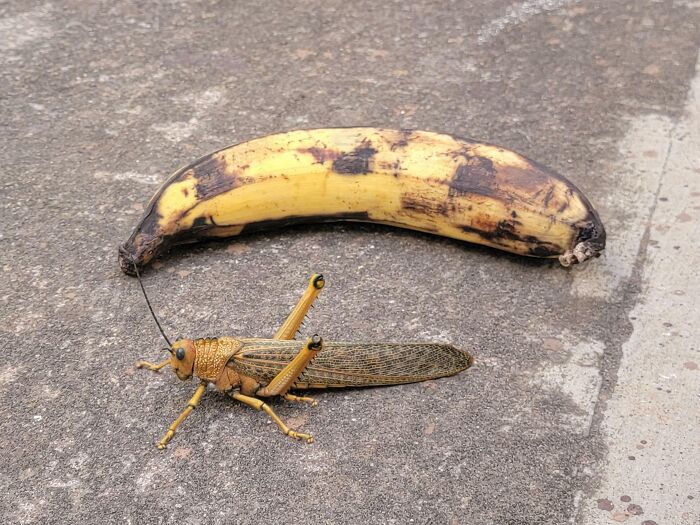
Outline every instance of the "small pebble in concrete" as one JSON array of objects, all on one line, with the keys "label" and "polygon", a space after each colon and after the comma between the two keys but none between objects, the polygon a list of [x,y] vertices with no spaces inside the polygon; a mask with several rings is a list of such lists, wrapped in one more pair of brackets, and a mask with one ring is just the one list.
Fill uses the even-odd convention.
[{"label": "small pebble in concrete", "polygon": [[606,498],[602,499],[598,499],[597,502],[598,508],[602,510],[608,511],[612,511],[614,507],[613,503],[609,500],[609,499]]}]

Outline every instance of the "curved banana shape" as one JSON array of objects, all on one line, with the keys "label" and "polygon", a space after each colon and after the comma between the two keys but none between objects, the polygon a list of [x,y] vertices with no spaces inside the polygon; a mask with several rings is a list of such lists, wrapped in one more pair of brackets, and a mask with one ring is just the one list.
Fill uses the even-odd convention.
[{"label": "curved banana shape", "polygon": [[557,257],[565,267],[599,255],[605,245],[605,230],[595,210],[583,194],[564,177],[512,151],[496,146],[431,132],[366,128],[295,130],[234,145],[205,156],[174,173],[153,196],[140,223],[119,250],[121,269],[132,274],[134,264],[144,265],[173,245],[208,238],[233,236],[265,228],[295,224],[346,220],[388,224],[482,244],[519,254],[538,257]]}]

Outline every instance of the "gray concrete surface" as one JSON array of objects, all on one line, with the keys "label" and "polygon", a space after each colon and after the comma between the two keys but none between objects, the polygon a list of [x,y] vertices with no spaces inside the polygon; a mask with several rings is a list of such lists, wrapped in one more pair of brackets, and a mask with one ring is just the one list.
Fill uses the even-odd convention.
[{"label": "gray concrete surface", "polygon": [[[695,268],[698,260],[698,64],[700,5],[691,1],[502,0],[465,2],[269,2],[264,9],[254,2],[0,2],[0,157],[2,161],[0,327],[3,348],[0,375],[0,509],[3,523],[322,523],[589,524],[625,522],[631,525],[692,524],[700,520],[698,485],[698,306]],[[273,232],[174,252],[144,278],[169,333],[192,336],[272,333],[303,287],[309,272],[322,270],[330,283],[306,327],[335,339],[439,340],[473,350],[478,364],[459,376],[417,385],[319,394],[316,409],[274,403],[281,416],[317,437],[310,447],[284,438],[262,415],[210,392],[165,453],[153,446],[194,390],[170,374],[154,375],[132,368],[136,358],[158,358],[161,343],[134,280],[119,273],[115,249],[137,221],[147,199],[169,172],[199,155],[226,144],[285,129],[344,125],[376,125],[445,131],[507,145],[561,171],[588,193],[610,231],[606,256],[574,270],[416,233],[366,225],[320,226]]]}]

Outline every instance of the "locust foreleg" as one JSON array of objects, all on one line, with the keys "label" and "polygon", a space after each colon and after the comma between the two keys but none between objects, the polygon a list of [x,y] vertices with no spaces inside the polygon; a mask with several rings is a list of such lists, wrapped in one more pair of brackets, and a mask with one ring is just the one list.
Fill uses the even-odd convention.
[{"label": "locust foreleg", "polygon": [[138,368],[144,368],[156,372],[168,365],[170,363],[170,359],[167,359],[157,364],[142,360],[137,361],[136,366]]}]

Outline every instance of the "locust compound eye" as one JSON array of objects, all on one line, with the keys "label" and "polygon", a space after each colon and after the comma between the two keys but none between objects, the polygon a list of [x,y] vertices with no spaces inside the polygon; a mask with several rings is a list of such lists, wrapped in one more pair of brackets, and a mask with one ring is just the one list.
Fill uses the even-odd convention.
[{"label": "locust compound eye", "polygon": [[178,348],[176,351],[176,355],[177,359],[182,361],[185,357],[185,352],[184,348]]}]

